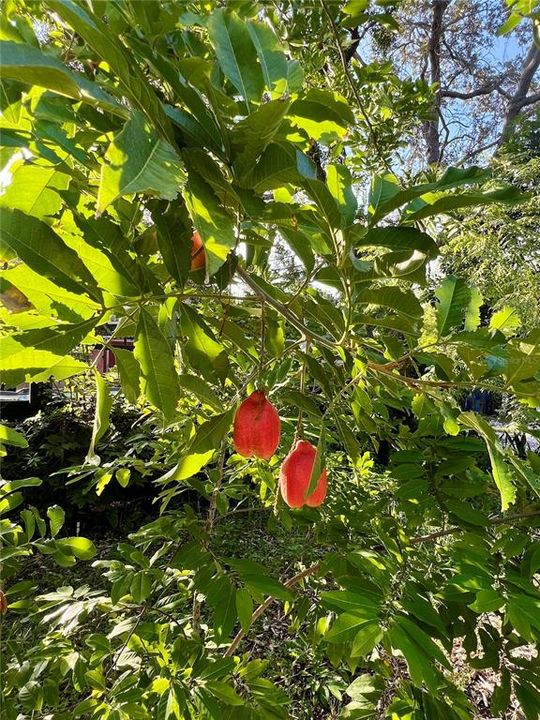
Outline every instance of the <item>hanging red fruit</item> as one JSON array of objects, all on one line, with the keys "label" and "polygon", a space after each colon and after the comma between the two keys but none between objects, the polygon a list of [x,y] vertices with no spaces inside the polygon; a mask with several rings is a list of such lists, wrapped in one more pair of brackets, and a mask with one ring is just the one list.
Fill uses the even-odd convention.
[{"label": "hanging red fruit", "polygon": [[259,457],[267,460],[273,455],[279,444],[280,438],[280,420],[277,410],[268,400],[264,392],[260,391],[255,391],[246,399],[242,402],[236,413],[234,421],[233,438],[234,447],[238,453],[245,457]]},{"label": "hanging red fruit", "polygon": [[305,498],[305,494],[308,488],[316,456],[316,448],[305,440],[298,440],[282,463],[280,474],[280,490],[285,503],[292,508],[301,508],[304,504],[313,507],[317,507],[324,501],[327,491],[327,473],[325,468],[318,479],[315,490]]},{"label": "hanging red fruit", "polygon": [[205,266],[205,253],[203,243],[200,234],[196,230],[191,239],[192,243],[191,254],[191,263],[190,270],[197,270]]}]

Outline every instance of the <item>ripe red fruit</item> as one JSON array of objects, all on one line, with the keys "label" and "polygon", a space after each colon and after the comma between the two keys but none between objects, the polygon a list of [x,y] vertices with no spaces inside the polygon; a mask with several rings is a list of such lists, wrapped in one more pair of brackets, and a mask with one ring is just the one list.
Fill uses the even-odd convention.
[{"label": "ripe red fruit", "polygon": [[234,447],[238,453],[245,457],[258,457],[268,460],[274,453],[280,441],[280,418],[274,406],[268,401],[264,392],[256,391],[242,402],[236,413],[234,421],[233,438]]},{"label": "ripe red fruit", "polygon": [[191,263],[190,270],[197,270],[205,266],[205,253],[203,243],[200,235],[196,230],[192,237],[191,259]]},{"label": "ripe red fruit", "polygon": [[308,441],[299,440],[291,450],[283,462],[280,473],[280,490],[285,503],[292,508],[300,508],[305,504],[311,507],[317,507],[324,501],[327,491],[327,471],[323,469],[314,491],[305,498],[305,494],[308,488],[316,456],[316,449]]}]

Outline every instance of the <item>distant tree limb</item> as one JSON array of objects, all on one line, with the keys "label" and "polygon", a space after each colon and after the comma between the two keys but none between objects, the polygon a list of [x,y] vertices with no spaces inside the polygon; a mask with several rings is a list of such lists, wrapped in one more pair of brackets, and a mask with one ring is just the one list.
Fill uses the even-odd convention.
[{"label": "distant tree limb", "polygon": [[501,146],[507,138],[513,122],[523,107],[532,104],[540,99],[540,92],[528,97],[527,96],[535,74],[540,66],[540,49],[539,40],[540,30],[535,26],[534,33],[534,37],[528,52],[524,60],[519,80],[516,89],[507,106],[502,130],[497,144]]},{"label": "distant tree limb", "polygon": [[469,92],[465,92],[453,91],[449,89],[441,89],[440,93],[441,97],[444,97],[456,99],[462,99],[464,100],[492,93],[496,88],[496,83],[492,82]]}]

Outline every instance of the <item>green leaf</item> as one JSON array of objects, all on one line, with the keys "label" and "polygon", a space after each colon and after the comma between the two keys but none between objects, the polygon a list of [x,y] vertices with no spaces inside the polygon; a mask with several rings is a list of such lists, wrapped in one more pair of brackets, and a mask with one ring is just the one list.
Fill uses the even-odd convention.
[{"label": "green leaf", "polygon": [[180,158],[171,144],[161,138],[139,111],[134,111],[120,133],[114,138],[105,155],[105,161],[102,166],[98,197],[97,209],[100,214],[112,203],[120,197],[137,193],[145,193],[169,200],[174,200],[185,181],[186,175]]},{"label": "green leaf", "polygon": [[[57,325],[52,327],[31,329],[5,337],[2,342],[2,352],[0,358],[0,371],[10,371],[20,369],[32,374],[54,366],[68,353],[83,341],[99,321],[98,316],[89,320],[73,325]],[[81,363],[80,368],[87,366]]]},{"label": "green leaf", "polygon": [[488,423],[473,412],[460,413],[459,420],[463,425],[476,431],[485,441],[490,459],[493,478],[499,490],[501,498],[501,510],[506,511],[516,498],[516,490],[512,482],[511,476],[504,462],[504,455],[499,444],[494,430]]},{"label": "green leaf", "polygon": [[289,144],[273,142],[266,148],[246,183],[251,185],[256,192],[261,193],[281,187],[285,184],[292,183],[299,185],[306,178],[316,179],[316,167],[309,157]]},{"label": "green leaf", "polygon": [[452,276],[448,276],[442,283],[435,293],[439,301],[437,308],[437,326],[440,336],[447,336],[453,328],[463,323],[465,312],[471,300],[471,291],[462,279]]},{"label": "green leaf", "polygon": [[489,325],[490,330],[496,331],[499,330],[507,336],[514,335],[516,330],[521,326],[521,320],[517,312],[513,307],[505,306],[492,315]]},{"label": "green leaf", "polygon": [[233,220],[229,214],[222,206],[211,186],[196,172],[190,169],[188,182],[184,190],[184,198],[195,228],[200,234],[204,246],[206,261],[206,271],[209,276],[214,275],[224,263],[230,251],[236,244],[236,238]]},{"label": "green leaf", "polygon": [[88,80],[83,74],[73,72],[59,61],[35,48],[21,43],[7,42],[0,42],[0,54],[2,58],[2,74],[5,79],[10,78],[28,84],[46,88],[61,95],[92,104],[117,115],[123,116],[127,115],[127,110],[113,98],[105,92],[96,84]]},{"label": "green leaf", "polygon": [[183,288],[189,276],[191,262],[192,234],[191,223],[187,214],[186,208],[182,206],[183,213],[172,207],[165,215],[158,212],[153,214],[157,235],[157,241],[166,269],[177,282],[180,288]]},{"label": "green leaf", "polygon": [[145,570],[135,573],[131,582],[130,589],[130,593],[134,602],[141,605],[150,595],[152,591],[152,582],[151,575]]},{"label": "green leaf", "polygon": [[370,653],[377,644],[383,638],[383,631],[378,622],[379,621],[369,621],[362,626],[361,626],[353,640],[351,650],[351,657],[364,657]]},{"label": "green leaf", "polygon": [[58,533],[63,526],[65,521],[65,513],[63,509],[58,505],[54,505],[47,509],[47,515],[49,519],[50,523],[51,536],[54,538]]},{"label": "green leaf", "polygon": [[100,464],[100,458],[95,452],[96,445],[109,427],[110,413],[112,405],[112,399],[107,383],[99,372],[94,369],[94,375],[96,386],[96,402],[94,419],[92,435],[89,449],[85,461],[95,466]]},{"label": "green leaf", "polygon": [[320,89],[311,89],[302,98],[295,101],[291,107],[288,116],[292,125],[304,131],[310,139],[326,143],[337,139],[342,140],[345,136],[349,126],[354,124],[355,119],[347,100],[338,93]]},{"label": "green leaf", "polygon": [[[6,357],[0,354],[0,367],[3,382],[10,386],[25,382],[42,382],[52,378],[62,380],[84,371],[88,369],[88,365],[81,361],[68,355],[62,356],[47,350],[21,346],[13,334],[2,339],[3,348],[6,352]],[[35,331],[27,331],[26,335]]]},{"label": "green leaf", "polygon": [[193,439],[190,445],[190,451],[197,453],[205,452],[209,450],[217,450],[230,427],[234,414],[235,408],[233,407],[203,423],[199,426]]},{"label": "green leaf", "polygon": [[214,608],[214,627],[215,639],[217,643],[221,643],[225,641],[232,630],[236,621],[236,591],[229,579],[225,576],[221,576],[218,581],[214,581],[213,594],[208,596],[208,601]]},{"label": "green leaf", "polygon": [[186,354],[192,367],[210,381],[214,381],[218,378],[223,380],[227,373],[228,367],[227,355],[224,347],[214,339],[213,333],[196,311],[184,303],[180,307],[180,330],[186,341],[182,344],[182,352]]},{"label": "green leaf", "polygon": [[16,209],[34,217],[41,219],[57,214],[62,206],[63,200],[57,190],[66,190],[70,181],[69,176],[58,171],[57,167],[46,167],[28,164],[23,164],[12,171],[11,181],[5,191],[0,197],[0,207],[5,207],[12,210]]},{"label": "green leaf", "polygon": [[201,378],[194,375],[182,374],[177,377],[181,388],[195,395],[202,403],[206,404],[216,410],[222,409],[223,404],[219,397],[214,392],[211,386]]},{"label": "green leaf", "polygon": [[401,314],[414,318],[420,318],[423,313],[422,307],[414,294],[410,291],[402,291],[398,287],[390,286],[381,288],[370,288],[369,290],[361,291],[355,298],[356,304],[366,304],[387,307]]},{"label": "green leaf", "polygon": [[506,374],[506,385],[510,387],[514,386],[521,381],[527,379],[534,377],[538,372],[540,365],[540,328],[534,328],[524,337],[513,339],[508,345],[509,358],[508,363],[508,370]]},{"label": "green leaf", "polygon": [[513,688],[522,710],[525,716],[526,720],[538,720],[539,716],[540,698],[540,692],[534,685],[523,682],[516,682],[513,684]]},{"label": "green leaf", "polygon": [[321,600],[329,607],[333,609],[337,608],[345,610],[364,618],[365,619],[374,619],[377,615],[379,611],[379,599],[372,593],[368,591],[364,592],[340,591],[327,591],[321,593]]},{"label": "green leaf", "polygon": [[467,523],[476,526],[485,527],[490,524],[488,517],[480,511],[474,508],[469,504],[459,499],[448,498],[445,502],[449,510],[461,520]]},{"label": "green leaf", "polygon": [[448,168],[438,181],[418,185],[407,188],[401,188],[397,177],[393,175],[377,176],[373,179],[369,204],[369,211],[371,215],[371,224],[375,224],[380,219],[407,202],[433,191],[440,191],[465,185],[482,183],[490,177],[490,171],[473,166],[465,169],[457,168]]},{"label": "green leaf", "polygon": [[315,458],[308,486],[303,497],[307,497],[316,489],[319,478],[324,469],[326,441],[326,428],[324,424],[322,424],[317,446]]},{"label": "green leaf", "polygon": [[150,83],[142,70],[127,49],[95,15],[91,16],[81,7],[71,0],[48,0],[47,4],[79,35],[83,38],[110,67],[118,77],[121,89],[126,93],[133,105],[146,115],[149,120],[170,143],[174,140],[171,128],[162,106]]},{"label": "green leaf", "polygon": [[325,642],[334,643],[341,643],[351,641],[358,635],[360,631],[367,632],[377,621],[373,616],[366,618],[363,614],[359,614],[355,613],[345,613],[340,615],[336,620],[329,631],[325,634],[324,638]]},{"label": "green leaf", "polygon": [[36,218],[26,215],[18,210],[10,210],[0,207],[0,254],[4,254],[6,245],[35,272],[48,278],[55,283],[76,294],[87,292],[95,299],[99,299],[100,295],[94,279],[75,252],[64,244],[60,238],[48,225]]},{"label": "green leaf", "polygon": [[325,183],[321,181],[308,178],[304,180],[303,184],[306,191],[311,198],[315,203],[330,233],[335,229],[339,228],[341,224],[341,217],[338,203]]},{"label": "green leaf", "polygon": [[246,102],[249,112],[249,102],[260,100],[264,87],[264,81],[260,66],[257,59],[257,54],[246,25],[235,12],[228,11],[223,8],[219,8],[210,15],[207,24],[209,39],[214,48],[218,61],[223,72]]},{"label": "green leaf", "polygon": [[263,575],[252,575],[248,573],[243,573],[242,577],[248,587],[255,593],[259,592],[265,595],[271,596],[284,601],[290,601],[293,597],[292,593],[279,581],[271,577]]},{"label": "green leaf", "polygon": [[287,91],[294,92],[299,90],[303,79],[302,72],[295,73],[298,63],[288,62],[284,51],[273,29],[268,25],[261,22],[249,21],[246,26],[256,51],[264,78],[265,85],[273,98],[283,96]]},{"label": "green leaf", "polygon": [[140,385],[139,381],[140,371],[140,367],[134,355],[133,351],[113,347],[112,350],[115,357],[121,384],[126,399],[132,404],[136,404],[140,394]]},{"label": "green leaf", "polygon": [[387,636],[393,648],[400,650],[405,658],[411,678],[417,687],[421,687],[424,681],[430,692],[436,694],[439,683],[440,677],[433,664],[433,661],[431,657],[425,654],[422,647],[417,644],[413,640],[396,619],[388,631]]},{"label": "green leaf", "polygon": [[83,537],[70,537],[57,541],[61,546],[66,548],[80,560],[91,560],[97,553],[97,549],[92,541]]},{"label": "green leaf", "polygon": [[174,468],[161,478],[162,481],[171,480],[185,480],[197,473],[210,459],[214,453],[219,447],[232,422],[234,414],[234,407],[222,413],[213,417],[199,426],[187,450]]},{"label": "green leaf", "polygon": [[286,99],[278,99],[263,104],[244,120],[235,125],[231,133],[231,140],[236,151],[234,162],[234,167],[240,182],[251,172],[256,161],[276,135],[289,108],[291,102]]},{"label": "green leaf", "polygon": [[426,591],[418,586],[409,586],[410,589],[408,594],[402,597],[401,604],[408,614],[417,618],[422,622],[427,624],[435,628],[444,636],[448,636],[448,632],[439,614],[437,607]]},{"label": "green leaf", "polygon": [[120,468],[115,472],[115,477],[120,486],[124,488],[128,486],[130,480],[131,472],[129,468]]},{"label": "green leaf", "polygon": [[484,192],[464,193],[455,194],[442,197],[433,200],[429,203],[429,196],[425,196],[425,205],[419,210],[414,211],[416,203],[412,206],[405,208],[403,217],[406,221],[415,222],[426,217],[448,212],[453,210],[471,206],[477,207],[491,204],[506,203],[514,204],[525,201],[528,197],[523,195],[518,188],[508,187],[502,189]]},{"label": "green leaf", "polygon": [[501,672],[501,679],[498,685],[494,689],[491,701],[491,713],[495,716],[504,716],[510,702],[511,694],[511,685],[510,674],[507,668],[503,668]]},{"label": "green leaf", "polygon": [[475,287],[470,288],[471,297],[469,302],[465,309],[465,320],[464,327],[466,332],[472,332],[478,328],[481,320],[480,313],[480,309],[483,304],[483,298],[480,292]]},{"label": "green leaf", "polygon": [[243,699],[239,696],[231,685],[221,681],[207,681],[206,686],[210,693],[226,704],[232,706],[241,706],[245,704]]},{"label": "green leaf", "polygon": [[75,217],[68,211],[63,214],[57,228],[58,232],[66,244],[75,251],[95,279],[98,286],[107,292],[119,297],[136,297],[141,295],[138,279],[139,271],[135,262],[125,249],[120,227],[110,222],[103,217],[99,218],[85,219]]},{"label": "green leaf", "polygon": [[405,226],[390,226],[373,228],[369,229],[360,224],[355,224],[348,228],[347,234],[353,247],[385,247],[393,251],[416,250],[432,258],[438,254],[438,248],[435,242],[428,234],[413,227]]},{"label": "green leaf", "polygon": [[350,173],[345,165],[339,164],[328,164],[325,169],[326,171],[326,184],[339,209],[342,228],[346,228],[353,223],[356,215],[357,207],[357,200],[352,189],[353,181]]},{"label": "green leaf", "polygon": [[[21,504],[24,500],[22,493],[14,492],[7,495],[1,494],[0,497],[0,516],[1,516],[10,512]],[[0,552],[0,562],[14,555],[19,554],[16,548],[9,548],[9,546],[4,550]]]},{"label": "green leaf", "polygon": [[26,448],[28,447],[28,443],[25,437],[22,433],[0,423],[0,443],[5,444],[12,445],[17,447]]},{"label": "green leaf", "polygon": [[236,605],[237,615],[242,629],[244,633],[248,632],[251,625],[251,620],[253,612],[253,603],[250,592],[244,588],[238,588],[236,591]]},{"label": "green leaf", "polygon": [[152,316],[145,310],[141,308],[135,339],[134,355],[140,366],[140,380],[141,392],[153,406],[162,411],[166,422],[173,418],[179,397],[179,389],[177,379],[177,373],[171,348]]},{"label": "green leaf", "polygon": [[[518,459],[512,455],[508,455],[507,457],[518,476],[527,484],[528,484],[536,495],[540,498],[540,476],[531,466],[531,462],[523,461]],[[533,455],[532,457],[537,457]]]},{"label": "green leaf", "polygon": [[504,604],[504,600],[496,590],[480,590],[477,594],[474,602],[468,605],[474,612],[478,613],[493,612],[501,608]]},{"label": "green leaf", "polygon": [[81,293],[71,292],[57,285],[45,277],[30,269],[27,265],[20,264],[10,269],[0,272],[1,277],[20,290],[41,315],[45,318],[50,318],[52,323],[57,323],[58,320],[76,324],[100,311],[100,306],[89,297]]}]

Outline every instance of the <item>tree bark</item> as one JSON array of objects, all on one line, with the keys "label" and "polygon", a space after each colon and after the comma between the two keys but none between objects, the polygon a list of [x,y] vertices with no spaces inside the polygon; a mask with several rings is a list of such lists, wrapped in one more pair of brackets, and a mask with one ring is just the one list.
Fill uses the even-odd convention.
[{"label": "tree bark", "polygon": [[440,63],[441,41],[443,33],[443,16],[451,0],[432,0],[432,7],[433,11],[428,48],[428,55],[430,71],[430,84],[437,84],[431,118],[425,121],[423,128],[427,149],[427,159],[429,164],[441,162],[441,149],[439,127],[441,100],[440,84],[441,80],[441,68]]},{"label": "tree bark", "polygon": [[540,66],[540,27],[536,26],[533,31],[534,35],[533,40],[523,64],[519,80],[515,91],[508,103],[506,111],[502,131],[497,145],[501,146],[507,139],[513,123],[522,108],[540,100],[540,92],[527,98],[527,95],[536,72]]}]

